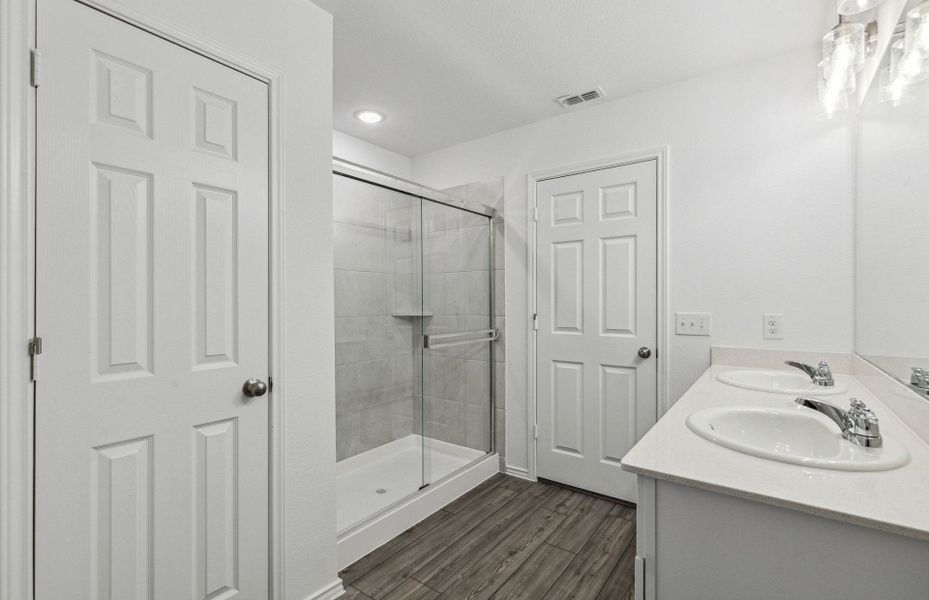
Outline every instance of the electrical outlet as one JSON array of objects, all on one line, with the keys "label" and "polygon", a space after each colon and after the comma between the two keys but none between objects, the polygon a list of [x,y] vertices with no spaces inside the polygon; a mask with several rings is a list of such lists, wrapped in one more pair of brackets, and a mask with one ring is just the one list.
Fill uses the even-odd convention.
[{"label": "electrical outlet", "polygon": [[711,329],[711,313],[687,313],[679,312],[675,314],[676,318],[675,334],[679,335],[702,336],[709,336]]},{"label": "electrical outlet", "polygon": [[783,319],[783,314],[779,313],[765,313],[763,316],[763,338],[775,340],[783,339],[782,331]]}]

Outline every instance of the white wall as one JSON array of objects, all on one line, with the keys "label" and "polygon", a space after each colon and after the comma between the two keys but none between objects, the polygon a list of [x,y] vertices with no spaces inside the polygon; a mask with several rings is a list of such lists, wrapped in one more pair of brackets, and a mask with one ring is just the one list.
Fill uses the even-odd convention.
[{"label": "white wall", "polygon": [[333,130],[333,156],[402,178],[411,179],[412,165],[410,158],[337,130]]},{"label": "white wall", "polygon": [[[528,317],[526,307],[526,176],[530,173],[667,145],[670,149],[669,202],[670,237],[669,276],[669,319],[675,311],[707,311],[713,314],[713,337],[672,337],[667,352],[670,374],[669,401],[675,401],[708,366],[710,344],[822,351],[851,352],[853,343],[853,230],[849,127],[844,121],[819,121],[816,77],[819,49],[814,47],[772,59],[744,65],[489,136],[412,159],[415,180],[440,189],[474,180],[505,175],[506,250],[507,424],[508,465],[519,468],[527,466],[526,403],[526,340]],[[784,340],[762,341],[761,313],[784,312]]]},{"label": "white wall", "polygon": [[121,0],[121,5],[141,11],[237,51],[283,72],[284,215],[283,252],[285,257],[284,292],[286,337],[283,360],[287,368],[285,380],[274,385],[286,394],[284,441],[284,537],[282,547],[284,558],[284,599],[304,600],[337,581],[336,549],[334,371],[331,174],[332,16],[305,0]]}]

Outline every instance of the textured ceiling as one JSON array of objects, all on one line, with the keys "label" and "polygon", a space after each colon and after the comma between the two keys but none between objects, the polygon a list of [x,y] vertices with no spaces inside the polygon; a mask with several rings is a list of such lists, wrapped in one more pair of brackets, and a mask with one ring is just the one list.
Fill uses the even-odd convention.
[{"label": "textured ceiling", "polygon": [[[610,100],[726,67],[817,43],[834,20],[835,0],[313,0],[334,15],[334,128],[410,157],[563,113],[553,101],[554,97],[602,86]],[[365,126],[352,117],[360,107],[384,111],[388,120],[377,126]]]}]

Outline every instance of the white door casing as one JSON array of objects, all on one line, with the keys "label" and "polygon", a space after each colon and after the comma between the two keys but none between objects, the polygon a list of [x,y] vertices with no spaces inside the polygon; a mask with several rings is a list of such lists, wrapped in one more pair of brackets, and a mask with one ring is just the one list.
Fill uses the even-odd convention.
[{"label": "white door casing", "polygon": [[268,398],[245,399],[241,387],[246,378],[268,376],[268,85],[71,0],[47,0],[39,3],[38,38],[43,54],[43,83],[38,92],[36,327],[44,339],[43,368],[36,392],[36,487],[35,540],[36,598],[225,598],[260,599],[268,596]]},{"label": "white door casing", "polygon": [[[635,477],[621,470],[620,459],[654,423],[657,415],[658,263],[658,160],[646,161],[543,180],[535,187],[538,212],[536,260],[538,327],[536,342],[536,381],[538,417],[537,476],[630,501],[635,501]],[[652,350],[649,359],[637,356],[641,346]]]}]

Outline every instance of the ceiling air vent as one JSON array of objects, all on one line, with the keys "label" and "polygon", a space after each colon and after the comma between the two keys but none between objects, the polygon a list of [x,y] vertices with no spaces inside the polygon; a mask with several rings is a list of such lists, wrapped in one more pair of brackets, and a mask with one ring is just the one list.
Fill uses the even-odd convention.
[{"label": "ceiling air vent", "polygon": [[563,96],[556,98],[555,102],[567,109],[582,104],[598,100],[606,96],[601,86],[597,88],[589,91],[581,93]]}]

